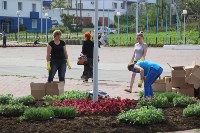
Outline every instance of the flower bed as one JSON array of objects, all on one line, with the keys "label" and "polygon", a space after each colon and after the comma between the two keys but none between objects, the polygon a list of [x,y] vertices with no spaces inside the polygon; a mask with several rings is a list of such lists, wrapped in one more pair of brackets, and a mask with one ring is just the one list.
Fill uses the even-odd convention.
[{"label": "flower bed", "polygon": [[[126,132],[130,133],[147,132],[163,132],[178,131],[196,128],[200,128],[199,121],[200,123],[200,104],[196,99],[190,98],[176,93],[156,93],[154,99],[148,100],[140,99],[137,104],[134,100],[117,98],[100,98],[98,102],[94,102],[85,95],[85,92],[78,92],[74,91],[72,92],[66,92],[64,96],[57,96],[58,100],[53,101],[53,107],[50,103],[48,106],[44,103],[46,101],[39,101],[27,106],[23,105],[27,102],[29,103],[35,100],[30,96],[15,98],[11,95],[0,95],[0,132],[9,132],[13,131],[18,132],[66,132],[98,132]],[[185,106],[174,106],[173,101],[180,104]],[[185,108],[186,104],[184,103],[191,104]],[[170,103],[170,106],[165,106]]]},{"label": "flower bed", "polygon": [[[18,43],[15,44],[15,43],[11,44],[6,44],[6,47],[45,47],[48,45],[46,44],[36,44],[36,45],[32,43],[16,44]],[[0,47],[3,47],[2,43],[1,45],[0,43]]]},{"label": "flower bed", "polygon": [[74,99],[65,100],[62,102],[56,102],[55,101],[54,106],[58,106],[60,107],[65,106],[63,107],[67,106],[76,108],[79,113],[79,114],[84,115],[98,114],[105,115],[109,114],[111,115],[120,113],[122,110],[126,110],[133,109],[135,107],[136,103],[133,101],[129,99],[123,99],[123,100],[120,98],[99,98],[99,101],[94,103],[93,101],[87,98],[86,99],[82,99],[72,100]]}]

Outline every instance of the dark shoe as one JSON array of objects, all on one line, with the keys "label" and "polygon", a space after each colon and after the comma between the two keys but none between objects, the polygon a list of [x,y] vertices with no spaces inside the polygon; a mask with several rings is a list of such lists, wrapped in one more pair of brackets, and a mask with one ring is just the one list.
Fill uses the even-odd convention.
[{"label": "dark shoe", "polygon": [[131,93],[133,92],[129,89],[125,89],[124,91]]},{"label": "dark shoe", "polygon": [[88,83],[88,80],[83,80],[84,83]]}]

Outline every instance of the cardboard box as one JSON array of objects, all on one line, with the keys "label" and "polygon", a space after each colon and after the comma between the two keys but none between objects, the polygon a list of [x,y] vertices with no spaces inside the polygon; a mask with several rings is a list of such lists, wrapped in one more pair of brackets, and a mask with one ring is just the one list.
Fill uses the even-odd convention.
[{"label": "cardboard box", "polygon": [[179,89],[180,88],[172,88],[172,92],[177,93]]},{"label": "cardboard box", "polygon": [[190,74],[191,74],[193,69],[194,69],[195,66],[185,66],[184,69],[186,72],[185,78],[186,77],[190,76]]},{"label": "cardboard box", "polygon": [[187,76],[185,80],[186,82],[190,84],[194,84],[194,88],[196,89],[200,88],[200,66],[198,66],[196,65],[192,70],[191,72],[190,70],[190,72]]},{"label": "cardboard box", "polygon": [[177,93],[183,94],[190,97],[194,97],[194,88],[189,88],[185,89],[181,88],[177,90]]},{"label": "cardboard box", "polygon": [[45,95],[45,90],[46,86],[45,83],[32,83],[30,84],[31,90],[31,95],[37,100],[41,100]]},{"label": "cardboard box", "polygon": [[196,65],[192,71],[191,75],[190,76],[192,75],[193,76],[200,80],[200,66]]},{"label": "cardboard box", "polygon": [[46,95],[63,95],[64,93],[64,82],[55,82],[51,83],[46,83]]},{"label": "cardboard box", "polygon": [[153,90],[156,92],[171,92],[172,90],[171,78],[168,77],[164,79],[160,79],[156,80],[152,86]]},{"label": "cardboard box", "polygon": [[175,88],[185,86],[186,82],[185,81],[185,77],[186,73],[183,66],[175,66],[177,67],[172,67],[172,87]]}]

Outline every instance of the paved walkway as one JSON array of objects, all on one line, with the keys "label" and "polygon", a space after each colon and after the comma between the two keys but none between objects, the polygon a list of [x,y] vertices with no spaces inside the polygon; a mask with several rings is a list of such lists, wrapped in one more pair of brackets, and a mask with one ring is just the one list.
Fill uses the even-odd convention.
[{"label": "paved walkway", "polygon": [[[31,82],[46,82],[48,74],[47,74],[45,57],[46,55],[46,48],[42,47],[36,47],[34,48],[0,48],[0,94],[11,93],[15,96],[21,96],[30,94],[30,88],[29,86]],[[129,94],[123,91],[124,89],[128,88],[130,79],[131,73],[127,71],[127,65],[131,58],[133,49],[132,47],[120,48],[121,47],[114,48],[106,47],[102,47],[99,51],[100,58],[99,69],[99,81],[100,79],[99,89],[107,92],[113,97],[120,96],[123,98],[138,98],[138,93]],[[161,65],[164,69],[163,75],[170,75],[171,71],[167,63],[171,64],[172,66],[177,65],[191,65],[192,61],[196,60],[198,65],[200,62],[200,55],[198,50],[194,50],[190,51],[186,50],[182,51],[172,50],[165,50],[161,48],[148,48],[147,59],[154,61]],[[84,85],[80,79],[83,70],[83,66],[76,65],[77,58],[79,55],[81,50],[81,46],[67,46],[69,56],[72,67],[72,70],[68,70],[65,77],[69,79],[66,82],[65,90],[92,90],[92,83],[85,84]],[[135,85],[133,90],[137,92],[141,90]],[[136,82],[138,81],[139,75],[136,76]]]},{"label": "paved walkway", "polygon": [[[39,83],[43,83],[46,82],[46,78],[27,77],[13,76],[1,76],[0,79],[0,94],[12,94],[16,97],[24,96],[29,95],[31,94],[30,85],[31,82]],[[99,89],[106,92],[112,97],[117,97],[119,96],[123,98],[138,99],[139,97],[139,91],[143,90],[142,89],[135,86],[137,89],[133,90],[136,92],[132,93],[128,93],[123,90],[129,87],[127,86],[130,85],[126,82],[107,81],[99,81]],[[65,87],[65,91],[72,90],[84,90],[82,91],[92,90],[93,88],[91,81],[88,83],[83,83],[82,80],[71,79],[67,79],[66,82]],[[54,79],[57,80],[59,79]]]}]

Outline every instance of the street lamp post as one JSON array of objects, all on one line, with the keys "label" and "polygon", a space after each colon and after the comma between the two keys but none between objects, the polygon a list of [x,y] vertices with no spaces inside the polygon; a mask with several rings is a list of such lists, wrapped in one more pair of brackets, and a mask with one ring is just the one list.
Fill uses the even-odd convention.
[{"label": "street lamp post", "polygon": [[[105,28],[104,22],[105,24],[104,20],[105,22],[104,17],[104,12],[105,6],[104,8],[105,4],[104,6],[104,0],[103,1],[103,31],[105,31],[104,28],[105,30]],[[104,36],[104,32],[103,33]]]},{"label": "street lamp post", "polygon": [[19,23],[20,11],[17,11],[16,13],[18,17],[18,41],[17,41],[19,45]]},{"label": "street lamp post", "polygon": [[186,19],[185,21],[186,18],[185,18],[187,14],[187,10],[183,10],[182,14],[184,15],[184,46],[186,43],[186,23],[185,25],[186,21],[185,23]]},{"label": "street lamp post", "polygon": [[47,23],[48,13],[45,13],[46,21],[46,42],[48,42],[48,34]]},{"label": "street lamp post", "polygon": [[118,18],[118,42],[120,46],[120,31],[119,22],[119,18],[121,15],[121,13],[119,12],[117,12],[116,15]]},{"label": "street lamp post", "polygon": [[43,4],[43,0],[41,0],[41,14],[40,12],[41,16],[41,35],[43,31],[43,13],[44,9]]}]

